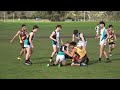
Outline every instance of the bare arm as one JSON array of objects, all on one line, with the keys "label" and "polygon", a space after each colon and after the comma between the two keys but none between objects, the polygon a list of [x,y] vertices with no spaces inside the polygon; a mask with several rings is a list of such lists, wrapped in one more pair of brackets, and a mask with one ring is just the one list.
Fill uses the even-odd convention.
[{"label": "bare arm", "polygon": [[18,31],[14,37],[13,37],[11,41],[10,39],[10,43],[12,43],[15,38],[19,35],[20,31]]},{"label": "bare arm", "polygon": [[107,37],[106,40],[108,40],[109,36],[110,36],[108,32],[108,30],[106,30]]},{"label": "bare arm", "polygon": [[75,37],[73,33],[72,38],[72,40],[73,42]]},{"label": "bare arm", "polygon": [[62,46],[64,44],[62,40],[63,39],[60,39],[61,41]]},{"label": "bare arm", "polygon": [[[75,54],[75,49],[73,49],[70,55],[70,53],[65,53],[71,57],[73,57]],[[67,51],[66,50],[66,52],[67,52]]]},{"label": "bare arm", "polygon": [[28,37],[29,35],[27,31],[25,31],[26,36]]},{"label": "bare arm", "polygon": [[86,50],[84,37],[83,38],[83,33],[81,33],[80,36],[82,40],[83,44],[83,46],[82,50],[85,51]]},{"label": "bare arm", "polygon": [[58,41],[52,37],[55,35],[55,31],[54,33],[53,31],[49,38],[55,41]]},{"label": "bare arm", "polygon": [[64,50],[64,53],[71,57],[73,56],[68,52],[69,51]]},{"label": "bare arm", "polygon": [[81,32],[80,37],[82,40],[82,42],[85,42],[83,35],[83,32],[82,34]]},{"label": "bare arm", "polygon": [[59,41],[60,39],[62,46],[64,44],[61,38],[59,36]]},{"label": "bare arm", "polygon": [[114,31],[114,37],[117,42],[117,39]]},{"label": "bare arm", "polygon": [[117,40],[116,35],[114,33],[114,37],[117,42]]}]

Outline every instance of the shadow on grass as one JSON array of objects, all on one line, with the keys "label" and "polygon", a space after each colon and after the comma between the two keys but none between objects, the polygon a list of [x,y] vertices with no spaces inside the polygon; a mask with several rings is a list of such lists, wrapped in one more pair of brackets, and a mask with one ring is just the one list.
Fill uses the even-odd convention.
[{"label": "shadow on grass", "polygon": [[114,58],[109,60],[116,61],[120,60],[120,58]]},{"label": "shadow on grass", "polygon": [[112,54],[115,55],[120,55],[120,53],[114,53],[116,54]]},{"label": "shadow on grass", "polygon": [[32,58],[32,60],[35,60],[46,59],[48,60],[50,57],[39,57],[37,58]]},{"label": "shadow on grass", "polygon": [[[43,64],[47,63],[45,64],[49,63],[49,59],[48,61],[49,57],[40,57],[39,58],[35,58],[31,59],[37,61],[32,64],[42,64],[45,63]],[[97,60],[93,60],[88,62],[90,63],[88,65],[98,64],[97,63],[99,62]],[[111,59],[109,60],[115,61],[120,60],[120,58],[113,58],[115,59]],[[71,66],[71,62],[69,60],[66,65],[67,66]],[[41,62],[41,58],[42,59],[47,59],[43,61],[43,60]],[[104,62],[103,60],[102,62]]]},{"label": "shadow on grass", "polygon": [[[46,63],[46,65],[49,61],[48,62],[49,57],[41,57],[37,58],[33,58],[32,60],[35,61],[38,61],[32,64],[41,64]],[[41,58],[42,59],[47,59],[43,61],[43,60],[41,62]]]},{"label": "shadow on grass", "polygon": [[[98,61],[96,60],[92,60],[94,61],[89,61],[89,64],[87,65],[90,65],[98,63]],[[71,66],[71,62],[67,62],[66,66]]]},{"label": "shadow on grass", "polygon": [[98,63],[98,61],[97,60],[93,60],[88,62],[90,63],[87,65],[90,65]]},{"label": "shadow on grass", "polygon": [[[89,61],[89,64],[87,65],[90,65],[98,63],[97,60],[92,60],[94,61]],[[65,65],[67,66],[71,66],[71,62],[69,62]]]}]

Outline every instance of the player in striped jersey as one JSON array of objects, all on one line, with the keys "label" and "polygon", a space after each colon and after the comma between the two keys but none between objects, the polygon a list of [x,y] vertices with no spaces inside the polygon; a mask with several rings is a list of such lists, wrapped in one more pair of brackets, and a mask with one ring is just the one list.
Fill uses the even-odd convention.
[{"label": "player in striped jersey", "polygon": [[32,41],[34,37],[36,32],[37,32],[39,27],[35,25],[34,24],[33,29],[29,34],[27,38],[25,39],[24,43],[24,47],[26,51],[26,58],[25,56],[26,59],[25,64],[27,65],[31,65],[32,64],[30,60],[30,58],[33,52],[34,46]]},{"label": "player in striped jersey", "polygon": [[58,67],[60,67],[62,65],[66,65],[67,60],[66,55],[70,56],[68,55],[70,55],[68,49],[68,48],[70,44],[68,41],[66,44],[64,44],[60,47],[60,51],[58,53],[56,57],[56,62],[55,60],[53,64],[47,64],[47,66],[54,65],[52,66],[56,66],[58,63]]},{"label": "player in striped jersey", "polygon": [[[50,36],[50,38],[52,41],[52,43],[53,51],[49,60],[50,62],[54,61],[52,60],[55,54],[57,54],[57,53],[59,49],[60,36],[59,32],[61,31],[62,27],[61,25],[57,25],[55,30],[54,30]],[[61,39],[61,43],[64,43],[62,41]],[[58,36],[58,34],[59,34],[59,35]]]},{"label": "player in striped jersey", "polygon": [[27,36],[26,25],[24,24],[22,24],[22,29],[17,32],[15,36],[14,36],[10,42],[12,43],[17,36],[19,36],[20,44],[22,49],[21,50],[19,55],[17,59],[20,60],[21,60],[21,58],[23,54],[24,52],[25,54],[24,44],[24,40],[25,40]]},{"label": "player in striped jersey", "polygon": [[109,25],[109,28],[107,29],[109,34],[108,40],[109,48],[109,56],[112,56],[112,51],[115,47],[115,41],[117,41],[117,39],[115,33],[113,29],[113,25]]}]

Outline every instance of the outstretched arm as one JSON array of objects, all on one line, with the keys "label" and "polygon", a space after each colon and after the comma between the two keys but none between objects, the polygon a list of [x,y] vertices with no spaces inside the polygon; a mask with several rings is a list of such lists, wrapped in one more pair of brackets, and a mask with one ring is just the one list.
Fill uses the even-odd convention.
[{"label": "outstretched arm", "polygon": [[75,54],[75,50],[73,49],[71,53],[71,54],[65,50],[64,49],[64,53],[71,57],[73,57]]},{"label": "outstretched arm", "polygon": [[20,31],[18,31],[14,37],[13,37],[11,41],[10,39],[10,43],[12,43],[15,38],[19,35]]}]

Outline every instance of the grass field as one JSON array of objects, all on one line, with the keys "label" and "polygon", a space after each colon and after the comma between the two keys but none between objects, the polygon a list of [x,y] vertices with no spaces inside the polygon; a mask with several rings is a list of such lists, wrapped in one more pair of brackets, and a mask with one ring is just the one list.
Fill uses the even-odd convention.
[{"label": "grass field", "polygon": [[[113,52],[113,56],[109,58],[113,61],[110,63],[105,63],[105,60],[103,56],[102,61],[103,59],[102,63],[96,63],[98,59],[99,51],[99,41],[95,40],[93,37],[89,38],[86,36],[93,36],[95,35],[95,31],[94,29],[97,23],[95,22],[56,22],[46,23],[48,22],[43,23],[33,22],[35,23],[29,22],[31,23],[25,22],[23,23],[27,25],[28,32],[29,31],[30,32],[32,28],[33,25],[38,25],[40,28],[39,32],[36,35],[36,37],[33,42],[34,42],[35,49],[33,54],[31,58],[34,65],[30,66],[26,66],[25,63],[24,65],[25,59],[24,55],[22,58],[22,61],[17,60],[18,55],[21,48],[20,47],[18,38],[16,38],[14,42],[11,45],[9,42],[10,40],[16,33],[21,27],[22,23],[16,22],[11,22],[2,23],[1,21],[0,26],[0,79],[119,79],[120,77],[120,37],[116,43],[116,47],[114,51]],[[88,55],[90,59],[90,63],[91,64],[86,67],[72,67],[69,65],[63,67],[57,68],[59,67],[45,67],[48,62],[48,60],[52,51],[51,42],[52,41],[48,38],[51,33],[55,28],[56,24],[60,24],[64,27],[63,28],[61,32],[61,36],[71,36],[73,31],[73,30],[78,29],[79,31],[84,33],[88,42],[87,47]],[[107,27],[109,24],[113,24],[116,34],[120,35],[120,23],[118,22],[107,22],[106,25]],[[71,38],[63,38],[64,43],[65,41],[71,41]],[[108,48],[105,49],[108,51]],[[67,62],[70,63],[70,60]],[[42,38],[45,37],[47,38]]]}]

